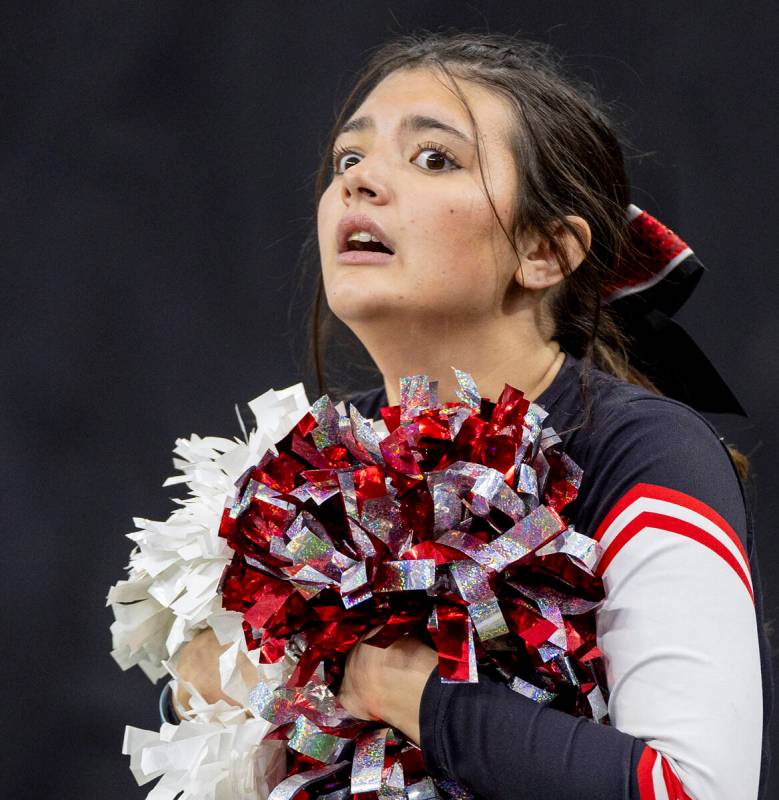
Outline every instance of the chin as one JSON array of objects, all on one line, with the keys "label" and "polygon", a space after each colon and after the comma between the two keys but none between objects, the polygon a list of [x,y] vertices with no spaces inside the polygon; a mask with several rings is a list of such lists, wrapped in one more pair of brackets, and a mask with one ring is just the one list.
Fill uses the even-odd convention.
[{"label": "chin", "polygon": [[328,304],[333,314],[349,327],[355,324],[364,324],[368,322],[376,322],[382,319],[390,318],[398,316],[389,303],[374,295],[369,297],[351,298],[340,297]]},{"label": "chin", "polygon": [[329,307],[337,317],[348,324],[349,321],[361,321],[398,312],[403,301],[398,297],[396,287],[383,287],[378,281],[372,280],[366,275],[356,275],[352,272],[325,283],[325,293]]}]

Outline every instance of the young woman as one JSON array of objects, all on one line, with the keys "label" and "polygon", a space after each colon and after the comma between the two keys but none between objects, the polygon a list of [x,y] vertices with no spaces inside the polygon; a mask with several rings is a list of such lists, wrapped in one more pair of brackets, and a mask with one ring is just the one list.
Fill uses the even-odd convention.
[{"label": "young woman", "polygon": [[[424,34],[397,38],[374,53],[337,120],[317,186],[317,236],[321,270],[315,330],[333,313],[362,341],[383,376],[383,385],[351,398],[363,414],[377,416],[380,405],[398,403],[399,377],[423,372],[438,380],[441,401],[456,400],[453,365],[472,374],[482,395],[495,399],[507,382],[545,408],[568,453],[585,471],[578,499],[570,510],[575,529],[599,540],[605,549],[600,568],[608,596],[597,613],[598,644],[607,664],[609,725],[598,725],[539,704],[482,675],[478,684],[441,684],[435,651],[408,635],[384,650],[359,643],[349,655],[339,699],[355,717],[384,720],[419,744],[431,775],[454,778],[484,798],[678,798],[750,800],[763,792],[767,771],[766,727],[772,699],[751,520],[742,485],[743,457],[730,452],[711,425],[689,404],[662,394],[627,357],[639,347],[618,325],[616,299],[644,298],[643,323],[692,288],[680,278],[690,254],[682,241],[632,205],[619,140],[588,90],[565,77],[545,47],[494,34]],[[215,639],[206,633],[190,644],[178,663],[182,676],[218,695]],[[668,351],[645,363],[660,386],[676,387],[667,367],[679,353]],[[634,240],[642,231],[668,259],[652,266]],[[639,310],[635,304],[625,322],[634,332]],[[690,360],[688,379],[702,366]]]}]

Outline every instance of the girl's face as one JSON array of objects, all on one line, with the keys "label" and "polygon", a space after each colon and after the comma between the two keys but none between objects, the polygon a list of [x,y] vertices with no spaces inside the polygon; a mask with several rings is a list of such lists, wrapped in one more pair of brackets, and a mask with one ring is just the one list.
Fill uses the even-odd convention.
[{"label": "girl's face", "polygon": [[[508,231],[517,191],[516,167],[508,144],[513,121],[507,101],[473,82],[458,80],[480,130],[484,179],[480,174],[472,126],[459,98],[429,69],[396,70],[377,85],[360,106],[336,141],[335,173],[318,206],[318,237],[325,292],[332,312],[352,328],[383,319],[476,322],[493,317],[505,307],[508,292],[517,292],[517,257],[496,220],[482,184],[486,181],[504,226]],[[395,254],[377,258],[375,254],[339,256],[339,220],[357,214],[366,215],[381,227]]]}]

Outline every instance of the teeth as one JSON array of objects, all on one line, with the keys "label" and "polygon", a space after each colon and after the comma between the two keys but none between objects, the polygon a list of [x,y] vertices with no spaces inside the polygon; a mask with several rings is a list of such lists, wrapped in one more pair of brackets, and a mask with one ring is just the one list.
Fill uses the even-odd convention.
[{"label": "teeth", "polygon": [[355,231],[348,237],[348,241],[356,241],[367,242],[371,241],[373,242],[380,243],[381,240],[374,235],[366,231]]}]

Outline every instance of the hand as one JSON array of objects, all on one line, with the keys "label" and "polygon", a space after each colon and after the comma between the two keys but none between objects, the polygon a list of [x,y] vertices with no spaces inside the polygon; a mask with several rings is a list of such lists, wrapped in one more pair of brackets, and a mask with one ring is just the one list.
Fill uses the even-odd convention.
[{"label": "hand", "polygon": [[391,645],[386,648],[379,648],[363,641],[382,626],[378,626],[364,635],[347,655],[343,679],[338,697],[339,701],[350,714],[358,719],[381,720],[401,731],[419,745],[419,709],[423,690],[428,678],[438,662],[437,652],[410,635],[401,636]]},{"label": "hand", "polygon": [[[235,700],[222,692],[219,665],[219,657],[231,645],[221,645],[211,628],[199,633],[179,650],[176,660],[176,668],[179,675],[183,680],[191,683],[210,705],[221,699],[232,705],[239,705]],[[238,657],[240,670],[245,682],[250,685],[257,683],[257,670],[242,651]],[[178,683],[175,701],[180,708],[188,708],[191,695],[188,690]]]},{"label": "hand", "polygon": [[379,700],[379,689],[381,685],[381,672],[385,650],[365,643],[363,641],[384,626],[379,625],[366,632],[351,649],[347,655],[342,682],[338,696],[338,700],[352,717],[365,720],[381,720],[378,710],[381,704]]}]

